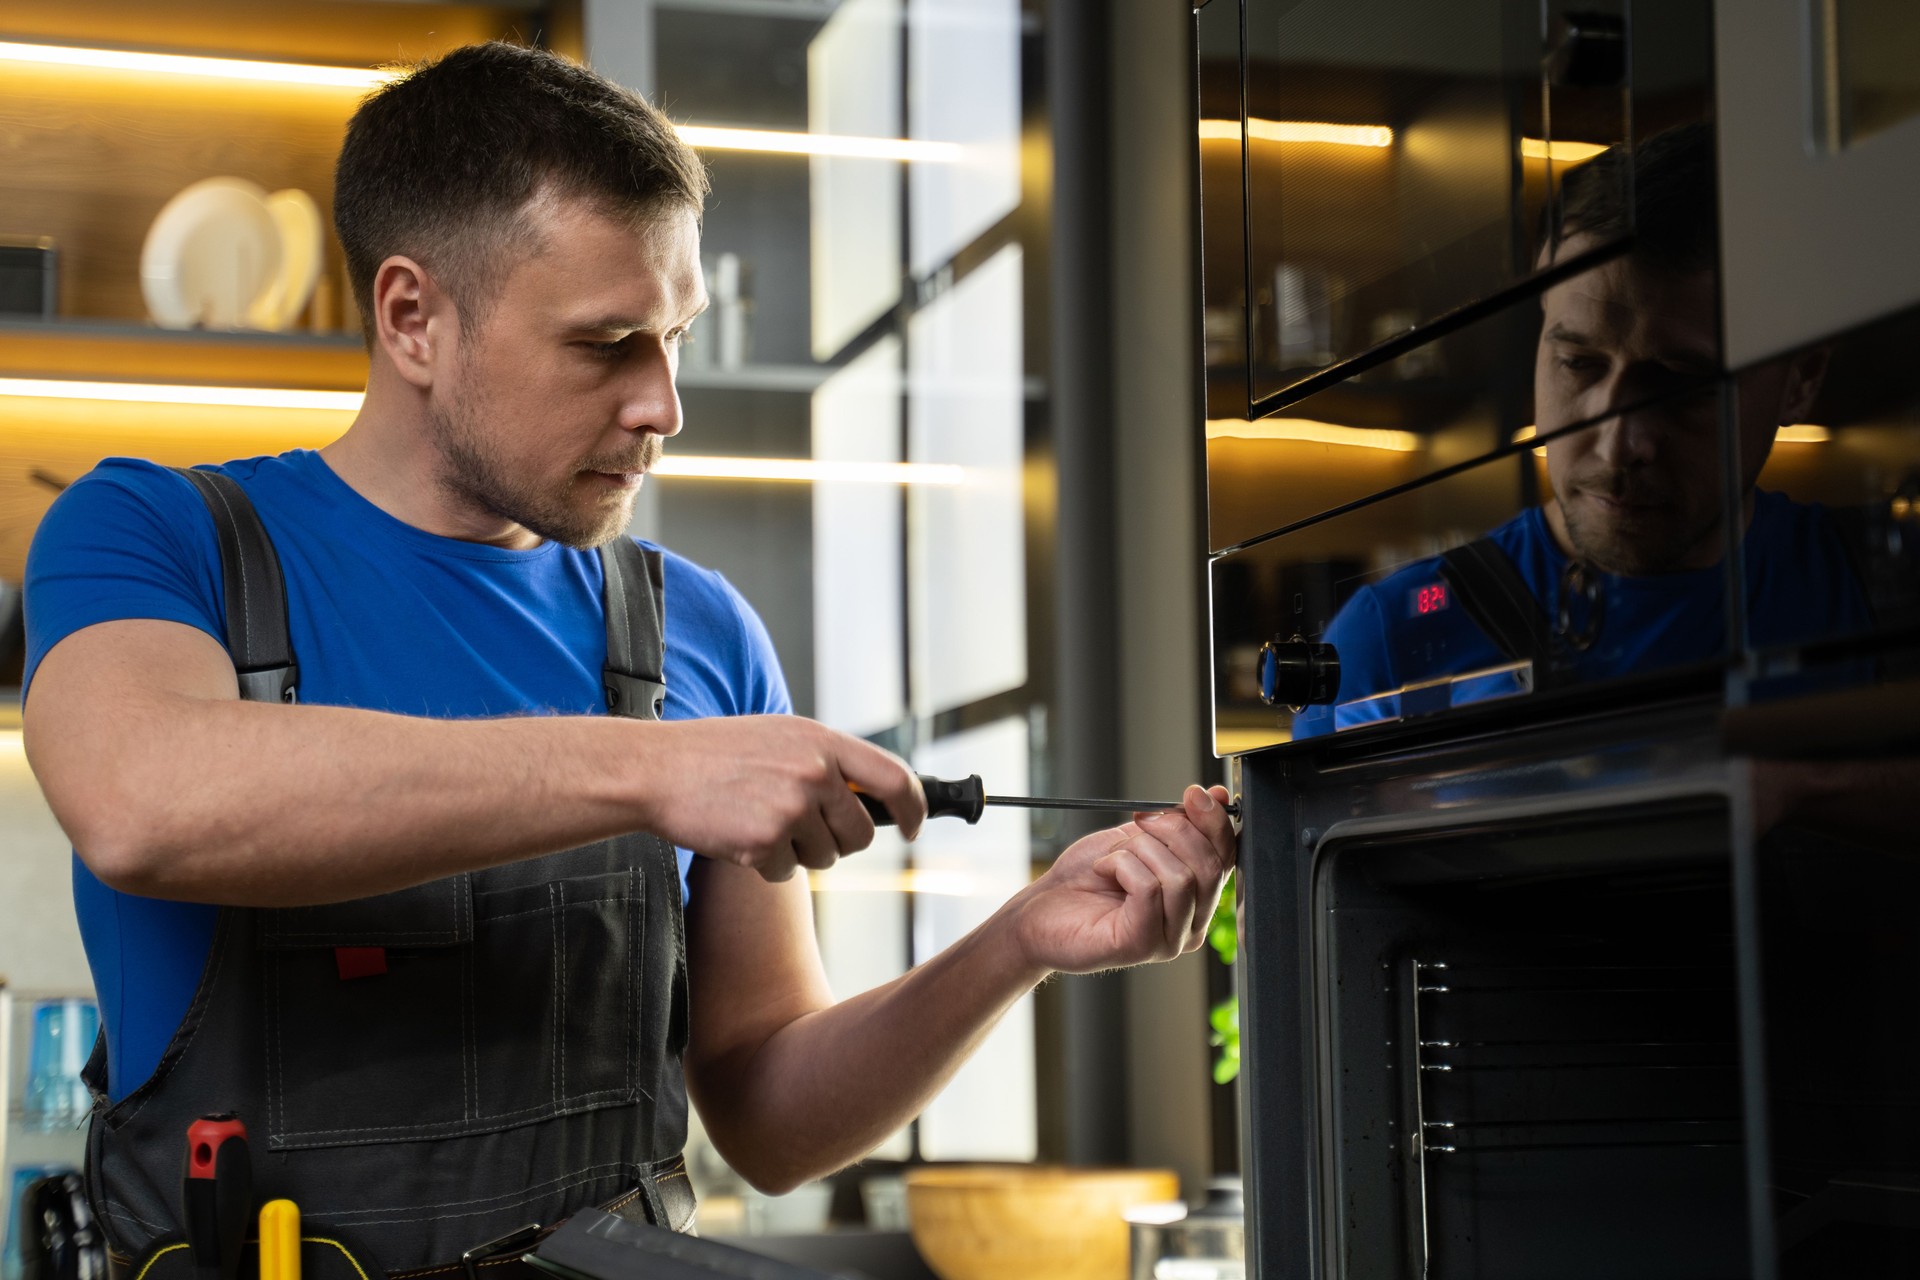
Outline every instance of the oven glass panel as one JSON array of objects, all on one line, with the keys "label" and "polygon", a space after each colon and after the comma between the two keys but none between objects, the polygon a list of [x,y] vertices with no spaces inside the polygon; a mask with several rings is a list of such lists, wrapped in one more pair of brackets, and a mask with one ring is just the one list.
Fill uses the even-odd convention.
[{"label": "oven glass panel", "polygon": [[1533,423],[1533,382],[1542,313],[1540,300],[1529,298],[1291,404],[1274,415],[1251,420],[1210,403],[1207,436],[1209,538],[1215,552],[1422,477],[1451,464],[1492,453]]},{"label": "oven glass panel", "polygon": [[[1207,424],[1210,546],[1222,551],[1313,516],[1488,454],[1542,421],[1555,426],[1669,392],[1677,384],[1720,370],[1712,128],[1698,120],[1655,131],[1631,150],[1614,149],[1592,158],[1563,181],[1559,224],[1562,250],[1604,259],[1567,279],[1549,281],[1482,316],[1291,402],[1270,415],[1249,419],[1212,403]],[[1612,235],[1632,224],[1632,243],[1615,242]],[[1622,469],[1647,462],[1638,448]],[[1620,189],[1630,170],[1632,197]],[[1662,99],[1684,105],[1685,94]]]},{"label": "oven glass panel", "polygon": [[[1690,667],[1717,669],[1729,652],[1720,382],[1711,375],[1667,372],[1649,397],[1597,421],[1577,420],[1475,464],[1221,556],[1212,565],[1217,749],[1224,753],[1434,715],[1477,704]],[[1296,640],[1333,646],[1340,672],[1329,701],[1294,710],[1261,702],[1306,702],[1307,694],[1262,687],[1273,676],[1262,646]],[[1803,512],[1770,508],[1763,538],[1749,533],[1745,575],[1756,585],[1779,571],[1774,541],[1797,539]],[[1791,614],[1771,622],[1783,641],[1808,639],[1810,618]],[[1550,377],[1595,378],[1583,353]]]},{"label": "oven glass panel", "polygon": [[[1729,381],[1729,415],[1739,431],[1742,483],[1748,485],[1756,528],[1770,508],[1795,512],[1793,545],[1771,538],[1768,551],[1781,570],[1753,582],[1744,607],[1745,639],[1756,660],[1746,669],[1752,699],[1767,700],[1920,676],[1913,632],[1920,624],[1920,369],[1912,355],[1920,346],[1920,308],[1743,370]],[[1786,617],[1801,621],[1783,630]]]},{"label": "oven glass panel", "polygon": [[[1545,210],[1564,176],[1598,151],[1628,138],[1626,0],[1479,0],[1443,5],[1393,0],[1246,0],[1248,72],[1245,108],[1249,174],[1251,383],[1256,402],[1309,375],[1521,281],[1549,261],[1552,226]],[[1220,118],[1202,126],[1237,137],[1240,122]]]},{"label": "oven glass panel", "polygon": [[[1242,106],[1240,14],[1237,4],[1208,4],[1195,12],[1200,116],[1203,122],[1199,139],[1205,379],[1209,418],[1244,418],[1248,415],[1246,257],[1243,150],[1236,128]],[[1218,127],[1221,122],[1235,122],[1232,129]]]}]

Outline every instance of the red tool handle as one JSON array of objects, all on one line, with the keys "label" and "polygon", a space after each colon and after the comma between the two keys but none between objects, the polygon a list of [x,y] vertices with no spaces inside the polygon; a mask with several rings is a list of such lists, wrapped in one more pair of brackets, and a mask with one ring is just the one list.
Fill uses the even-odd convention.
[{"label": "red tool handle", "polygon": [[189,1125],[183,1210],[186,1237],[201,1280],[232,1280],[238,1273],[244,1239],[252,1212],[250,1159],[245,1126],[235,1115],[205,1116]]},{"label": "red tool handle", "polygon": [[235,1116],[207,1116],[193,1122],[188,1129],[189,1155],[188,1178],[216,1178],[216,1154],[227,1140],[236,1138],[244,1145],[247,1135],[244,1123]]}]

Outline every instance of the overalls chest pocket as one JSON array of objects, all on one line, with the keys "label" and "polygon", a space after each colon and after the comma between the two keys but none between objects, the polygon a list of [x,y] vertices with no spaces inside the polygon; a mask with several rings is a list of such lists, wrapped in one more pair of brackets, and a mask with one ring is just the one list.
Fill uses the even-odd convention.
[{"label": "overalls chest pocket", "polygon": [[257,936],[261,950],[269,1148],[280,1150],[428,1140],[495,1131],[572,1112],[633,1103],[639,1098],[638,1057],[646,883],[637,867],[611,868],[598,845],[538,861],[570,861],[578,872],[526,883],[488,873],[464,874],[387,895],[324,906],[260,911]]}]

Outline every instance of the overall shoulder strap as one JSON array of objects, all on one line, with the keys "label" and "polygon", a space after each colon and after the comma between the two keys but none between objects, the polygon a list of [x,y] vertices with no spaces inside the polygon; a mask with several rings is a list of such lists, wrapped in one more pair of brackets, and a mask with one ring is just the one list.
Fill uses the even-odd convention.
[{"label": "overall shoulder strap", "polygon": [[1543,608],[1509,558],[1491,538],[1485,537],[1443,553],[1441,572],[1470,617],[1510,661],[1531,660],[1543,672],[1551,650],[1549,623]]},{"label": "overall shoulder strap", "polygon": [[296,702],[298,673],[291,646],[283,573],[272,543],[251,502],[236,482],[224,474],[188,468],[173,468],[193,485],[210,511],[215,526],[224,584],[226,642],[237,672],[242,701]]},{"label": "overall shoulder strap", "polygon": [[604,597],[607,639],[607,659],[602,671],[608,714],[640,719],[658,719],[664,702],[664,578],[662,557],[623,535],[599,548],[605,579]]}]

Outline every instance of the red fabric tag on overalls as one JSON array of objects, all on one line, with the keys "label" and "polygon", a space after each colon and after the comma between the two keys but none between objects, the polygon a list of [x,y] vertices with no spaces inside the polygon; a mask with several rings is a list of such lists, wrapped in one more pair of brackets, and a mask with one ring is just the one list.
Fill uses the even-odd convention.
[{"label": "red fabric tag on overalls", "polygon": [[386,974],[388,969],[385,947],[339,947],[334,949],[339,977],[344,981]]}]

